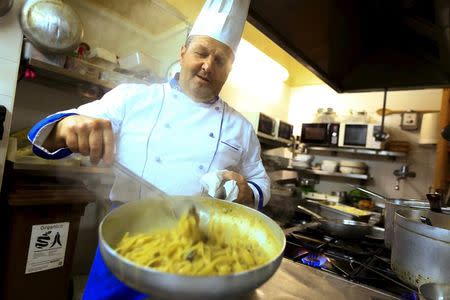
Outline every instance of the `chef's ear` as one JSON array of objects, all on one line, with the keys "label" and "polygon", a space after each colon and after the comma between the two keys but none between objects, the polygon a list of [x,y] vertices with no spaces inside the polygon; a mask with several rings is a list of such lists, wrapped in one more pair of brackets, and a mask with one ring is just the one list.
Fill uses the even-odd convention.
[{"label": "chef's ear", "polygon": [[184,45],[183,45],[180,50],[180,60],[182,60],[187,50],[187,47]]}]

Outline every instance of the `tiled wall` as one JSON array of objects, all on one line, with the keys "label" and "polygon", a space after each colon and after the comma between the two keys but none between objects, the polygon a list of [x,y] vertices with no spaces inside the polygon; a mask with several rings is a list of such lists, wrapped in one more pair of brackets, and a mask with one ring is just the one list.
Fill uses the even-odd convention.
[{"label": "tiled wall", "polygon": [[0,18],[0,105],[6,106],[7,112],[6,119],[4,123],[4,127],[3,138],[0,142],[0,186],[3,176],[4,164],[6,153],[11,121],[16,87],[17,75],[19,66],[22,41],[22,32],[17,17],[22,1],[15,1],[15,2],[11,10],[4,16]]}]

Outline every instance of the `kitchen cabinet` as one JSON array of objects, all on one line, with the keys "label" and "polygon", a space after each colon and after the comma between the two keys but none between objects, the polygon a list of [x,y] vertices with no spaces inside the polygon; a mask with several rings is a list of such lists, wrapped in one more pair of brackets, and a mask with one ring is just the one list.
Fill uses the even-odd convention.
[{"label": "kitchen cabinet", "polygon": [[[440,137],[437,144],[436,152],[436,156],[434,176],[434,181],[433,185],[435,190],[445,192],[450,185],[450,173],[449,171],[450,167],[449,163],[450,149],[450,143],[441,137]],[[443,89],[443,92],[440,113],[439,128],[441,129],[450,124],[450,88]]]}]

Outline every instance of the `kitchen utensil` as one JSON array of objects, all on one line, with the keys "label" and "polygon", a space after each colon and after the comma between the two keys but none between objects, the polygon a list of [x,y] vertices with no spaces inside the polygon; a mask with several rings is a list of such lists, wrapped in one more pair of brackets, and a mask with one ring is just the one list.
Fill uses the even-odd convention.
[{"label": "kitchen utensil", "polygon": [[[383,210],[385,233],[385,245],[387,248],[391,248],[394,233],[394,220],[395,212],[402,208],[429,209],[429,203],[421,200],[415,199],[402,199],[388,198],[377,193],[355,185],[350,185],[359,190],[375,197],[382,200],[384,206]],[[379,199],[378,201],[374,203],[380,203]]]},{"label": "kitchen utensil", "polygon": [[371,229],[370,233],[365,236],[365,237],[373,240],[382,241],[384,240],[385,233],[385,229],[381,227],[375,226],[374,225]]},{"label": "kitchen utensil", "polygon": [[0,0],[0,17],[6,15],[7,11],[8,13],[11,8],[12,8],[13,4],[13,0]]},{"label": "kitchen utensil", "polygon": [[450,141],[450,125],[448,125],[442,129],[441,134],[441,135],[445,140]]},{"label": "kitchen utensil", "polygon": [[440,213],[442,212],[441,205],[442,198],[441,194],[437,193],[427,193],[426,196],[429,202],[430,206],[430,210],[435,212]]},{"label": "kitchen utensil", "polygon": [[118,161],[114,161],[113,166],[116,170],[118,170],[142,186],[143,186],[148,189],[153,197],[158,197],[165,198],[169,197],[167,194],[149,182],[145,180],[141,177],[137,175],[132,171],[119,162]]},{"label": "kitchen utensil", "polygon": [[[166,199],[170,198],[170,196],[139,176],[116,160],[113,164],[113,168],[117,171],[121,172],[121,173],[135,182],[139,185],[147,189],[152,198],[158,198]],[[161,203],[162,207],[160,208],[165,210],[165,214],[171,217],[172,219],[177,221],[182,212],[177,212],[175,208],[167,200]],[[192,203],[191,206],[192,208]]]},{"label": "kitchen utensil", "polygon": [[29,0],[24,3],[19,16],[21,26],[23,33],[32,44],[44,52],[51,53],[69,53],[78,47],[83,34],[83,30],[80,18],[72,8],[67,4],[59,0]]},{"label": "kitchen utensil", "polygon": [[[386,108],[384,114],[385,116],[393,114],[400,114],[408,111],[404,110],[393,110]],[[438,112],[440,111],[434,110],[415,110],[412,112],[423,113],[431,113]],[[383,109],[381,108],[379,109],[377,109],[376,112],[378,115],[382,115],[383,113]]]},{"label": "kitchen utensil", "polygon": [[450,300],[450,283],[443,284],[431,283],[424,283],[426,284],[422,284],[419,288],[419,298],[422,300]]},{"label": "kitchen utensil", "polygon": [[[427,210],[404,208],[397,211],[395,216],[394,235],[392,243],[391,262],[391,266],[393,270],[402,281],[414,287],[418,287],[426,282],[445,283],[450,282],[450,215],[445,213],[438,213]],[[421,217],[430,218],[432,226],[421,223]]]},{"label": "kitchen utensil", "polygon": [[314,206],[314,210],[318,212],[322,217],[329,219],[349,220],[353,220],[367,223],[371,217],[371,213],[367,211],[360,210],[346,205],[340,204],[334,201],[320,200],[306,200],[308,205]]},{"label": "kitchen utensil", "polygon": [[298,204],[297,208],[309,214],[317,220],[320,224],[320,228],[326,232],[334,236],[347,239],[358,239],[363,237],[370,233],[372,226],[367,223],[351,220],[340,220],[326,219],[312,211]]},{"label": "kitchen utensil", "polygon": [[[285,245],[285,237],[280,227],[271,219],[258,211],[239,204],[206,197],[179,197],[144,199],[137,201],[131,201],[113,210],[104,218],[99,227],[99,236],[100,250],[107,266],[115,276],[134,289],[154,297],[169,299],[234,299],[253,290],[261,285],[271,277],[280,265]],[[177,223],[165,214],[165,210],[161,208],[164,201],[168,201],[172,207],[176,207],[180,211],[187,211],[190,207],[190,203],[194,203],[200,219],[200,227],[205,230],[211,220],[227,225],[228,231],[224,232],[225,236],[230,236],[238,232],[247,237],[258,241],[264,248],[270,256],[270,261],[254,269],[238,273],[220,276],[185,276],[166,273],[149,268],[137,265],[122,257],[115,252],[114,248],[126,232],[132,234],[149,232],[163,228],[173,227]]]}]

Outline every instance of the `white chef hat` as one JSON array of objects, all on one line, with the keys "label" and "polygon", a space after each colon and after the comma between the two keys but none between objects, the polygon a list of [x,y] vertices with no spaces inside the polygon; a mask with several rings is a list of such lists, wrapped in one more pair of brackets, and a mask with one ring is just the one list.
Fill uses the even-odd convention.
[{"label": "white chef hat", "polygon": [[235,54],[241,38],[248,12],[249,6],[251,0],[206,0],[204,5],[195,22],[189,36],[200,35],[205,35],[213,38],[229,46]]}]

